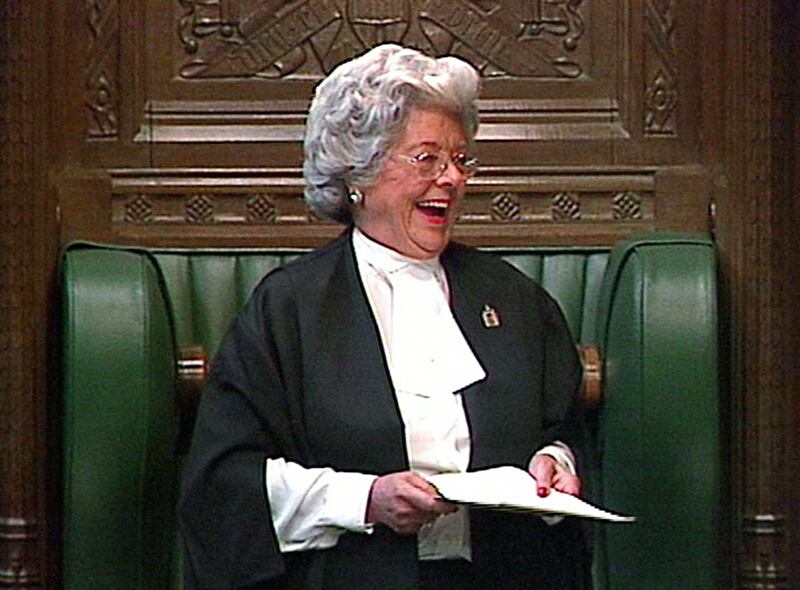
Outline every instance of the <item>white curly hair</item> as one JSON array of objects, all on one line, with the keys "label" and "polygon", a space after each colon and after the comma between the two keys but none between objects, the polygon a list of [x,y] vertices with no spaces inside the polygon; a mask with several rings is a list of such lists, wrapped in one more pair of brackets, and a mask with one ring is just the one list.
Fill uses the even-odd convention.
[{"label": "white curly hair", "polygon": [[370,186],[378,178],[390,148],[402,132],[412,108],[442,107],[460,118],[465,136],[470,144],[474,139],[478,124],[477,98],[479,90],[479,75],[473,67],[461,59],[452,56],[433,58],[413,49],[384,43],[337,67],[317,86],[308,115],[304,144],[304,162],[305,200],[310,210],[322,217],[348,224],[353,221],[347,196],[350,188]]}]

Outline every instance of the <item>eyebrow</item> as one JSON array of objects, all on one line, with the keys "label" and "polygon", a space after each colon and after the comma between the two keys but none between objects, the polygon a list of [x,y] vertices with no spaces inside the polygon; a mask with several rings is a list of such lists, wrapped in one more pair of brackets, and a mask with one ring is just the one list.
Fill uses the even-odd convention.
[{"label": "eyebrow", "polygon": [[[445,149],[442,145],[437,142],[433,141],[423,141],[411,145],[408,149],[412,150],[424,148],[432,148],[437,151],[441,151]],[[469,145],[465,142],[465,143],[449,151],[453,152],[467,152]]]}]

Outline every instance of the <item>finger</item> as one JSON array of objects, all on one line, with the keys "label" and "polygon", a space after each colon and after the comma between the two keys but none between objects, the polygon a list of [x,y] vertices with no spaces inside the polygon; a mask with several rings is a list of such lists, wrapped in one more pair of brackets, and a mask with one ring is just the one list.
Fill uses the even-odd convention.
[{"label": "finger", "polygon": [[456,511],[457,507],[445,501],[441,496],[437,488],[421,476],[415,473],[410,473],[407,481],[414,489],[416,493],[408,498],[419,510],[427,512],[434,518],[442,514],[450,513]]},{"label": "finger", "polygon": [[390,474],[377,478],[372,489],[367,515],[370,522],[383,523],[399,533],[406,534],[416,533],[420,527],[442,513],[451,511],[450,506],[445,504],[438,496],[435,488],[420,476],[411,472]]},{"label": "finger", "polygon": [[579,477],[562,468],[557,471],[553,481],[553,488],[561,492],[573,495],[579,495],[581,488],[581,481]]},{"label": "finger", "polygon": [[372,522],[385,524],[395,530],[401,531],[405,529],[407,523],[414,518],[418,510],[407,498],[409,489],[414,489],[406,481],[406,474],[396,473],[380,477],[375,480],[371,489],[370,498],[368,503],[367,518]]},{"label": "finger", "polygon": [[393,527],[396,531],[407,534],[414,534],[418,532],[421,527],[436,520],[440,514],[419,508],[410,504],[406,504],[403,508],[399,510],[394,514],[393,523]]},{"label": "finger", "polygon": [[436,502],[436,510],[437,516],[444,514],[449,514],[458,511],[458,506],[448,502],[440,498]]},{"label": "finger", "polygon": [[547,455],[539,455],[534,460],[531,471],[537,483],[537,494],[541,497],[549,496],[552,485],[552,481],[555,474],[556,467],[556,463],[554,459]]},{"label": "finger", "polygon": [[408,472],[403,475],[405,475],[405,479],[410,485],[424,493],[431,496],[438,496],[438,491],[435,486],[418,474],[414,472]]},{"label": "finger", "polygon": [[457,511],[458,507],[451,503],[446,500],[435,486],[431,485],[433,496],[435,503],[435,510],[438,515],[450,513]]}]

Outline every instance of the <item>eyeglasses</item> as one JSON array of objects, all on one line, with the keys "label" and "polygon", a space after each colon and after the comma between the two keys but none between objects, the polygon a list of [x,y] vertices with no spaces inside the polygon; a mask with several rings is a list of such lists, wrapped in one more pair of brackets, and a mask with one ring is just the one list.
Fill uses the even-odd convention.
[{"label": "eyeglasses", "polygon": [[422,179],[427,180],[435,180],[441,177],[447,168],[450,161],[461,174],[467,177],[473,176],[477,171],[479,164],[479,160],[465,153],[457,153],[452,156],[443,151],[438,152],[422,152],[414,156],[410,156],[401,154],[395,154],[395,158],[410,164],[414,166]]}]

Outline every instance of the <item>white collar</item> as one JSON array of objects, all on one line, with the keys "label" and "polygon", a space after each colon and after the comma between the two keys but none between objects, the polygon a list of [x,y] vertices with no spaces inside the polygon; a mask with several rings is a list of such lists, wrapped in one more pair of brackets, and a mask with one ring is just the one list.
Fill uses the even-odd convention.
[{"label": "white collar", "polygon": [[[449,306],[449,291],[445,274],[438,257],[427,260],[418,260],[403,255],[374,241],[356,228],[352,236],[356,259],[371,307],[377,318],[383,344],[389,360],[389,369],[396,390],[426,397],[441,393],[452,394],[485,377],[485,372],[458,325]],[[380,284],[385,285],[386,290],[381,292]]]},{"label": "white collar", "polygon": [[443,270],[438,255],[430,259],[420,260],[406,256],[372,239],[356,226],[353,231],[353,244],[358,259],[363,260],[378,272],[386,275],[390,275],[411,266],[426,270],[438,276]]}]

